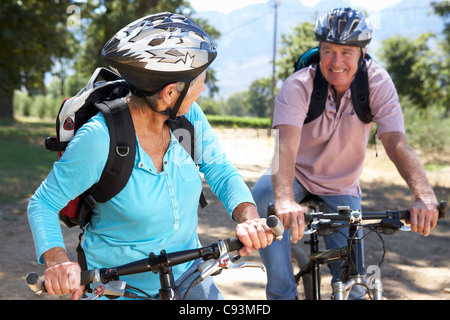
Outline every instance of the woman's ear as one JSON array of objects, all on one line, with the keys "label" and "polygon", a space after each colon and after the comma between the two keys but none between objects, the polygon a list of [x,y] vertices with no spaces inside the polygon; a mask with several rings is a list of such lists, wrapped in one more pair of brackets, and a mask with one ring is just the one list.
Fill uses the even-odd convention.
[{"label": "woman's ear", "polygon": [[167,106],[172,106],[178,98],[179,94],[176,89],[174,83],[173,83],[166,86],[160,91],[159,96]]}]

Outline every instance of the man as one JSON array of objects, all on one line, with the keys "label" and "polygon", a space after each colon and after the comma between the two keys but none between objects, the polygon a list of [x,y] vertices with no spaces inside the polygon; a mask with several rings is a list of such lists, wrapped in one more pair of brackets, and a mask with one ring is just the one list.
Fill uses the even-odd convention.
[{"label": "man", "polygon": [[[298,204],[306,195],[313,194],[319,196],[323,202],[322,211],[335,212],[337,205],[349,205],[353,211],[360,209],[361,198],[359,184],[359,178],[362,171],[367,144],[373,124],[362,122],[356,113],[351,97],[351,85],[359,68],[365,63],[368,71],[370,110],[377,127],[377,133],[388,155],[409,187],[415,199],[410,208],[412,230],[427,236],[437,223],[437,200],[417,157],[409,146],[405,134],[402,111],[394,85],[388,74],[372,60],[365,60],[366,48],[372,37],[372,27],[363,14],[350,8],[331,10],[320,17],[316,24],[315,35],[319,42],[320,62],[304,68],[290,76],[283,85],[276,99],[273,125],[279,132],[279,148],[277,172],[261,177],[252,191],[260,215],[265,217],[268,204],[274,203],[276,213],[286,229],[290,229],[294,244],[302,237],[305,224],[303,214],[307,209]],[[294,299],[297,293],[292,271],[289,242],[289,237],[285,236],[284,240],[259,251],[268,271],[268,282],[266,291],[268,299]],[[328,85],[328,95],[323,113],[313,121],[304,124],[313,89],[313,80],[319,68]],[[342,235],[335,234],[324,238],[327,249],[345,246],[347,241]],[[339,264],[330,265],[333,283],[340,275]],[[365,293],[360,286],[355,286],[349,298],[359,298]]]}]

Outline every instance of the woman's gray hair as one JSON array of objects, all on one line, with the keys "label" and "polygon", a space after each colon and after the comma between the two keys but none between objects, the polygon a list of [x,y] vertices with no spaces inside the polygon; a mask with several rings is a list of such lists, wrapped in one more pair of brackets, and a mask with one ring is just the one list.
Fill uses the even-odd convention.
[{"label": "woman's gray hair", "polygon": [[[132,97],[132,99],[130,99],[131,105],[133,108],[137,108],[143,106],[147,106],[144,100],[144,98],[139,97],[130,93],[128,97]],[[152,106],[156,107],[160,92],[158,92],[150,96],[146,97],[147,101],[147,103],[151,105]],[[175,85],[175,90],[180,93],[184,90],[186,83],[184,82],[176,82]],[[199,81],[200,77],[203,73],[196,77],[190,84],[190,88],[194,85]]]},{"label": "woman's gray hair", "polygon": [[[152,105],[152,106],[156,106],[156,102],[159,98],[159,93],[161,92],[158,92],[153,95],[148,97],[147,98],[148,103]],[[175,84],[175,88],[177,91],[177,92],[181,93],[185,87],[186,83],[184,82],[176,82]],[[190,84],[192,85],[197,78]]]}]

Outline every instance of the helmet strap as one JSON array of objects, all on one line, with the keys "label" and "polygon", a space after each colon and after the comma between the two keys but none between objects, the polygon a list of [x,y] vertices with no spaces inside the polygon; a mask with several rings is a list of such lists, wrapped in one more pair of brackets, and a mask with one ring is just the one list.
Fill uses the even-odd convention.
[{"label": "helmet strap", "polygon": [[176,120],[177,118],[177,114],[185,97],[190,86],[190,82],[185,82],[185,86],[183,90],[181,91],[180,95],[175,103],[174,107],[172,109],[168,108],[165,113],[168,116],[169,120]]},{"label": "helmet strap", "polygon": [[[167,108],[166,110],[162,111],[156,110],[156,108],[149,103],[148,99],[148,95],[142,90],[138,88],[134,87],[133,94],[134,94],[144,99],[144,100],[149,108],[153,111],[160,114],[165,115],[167,116],[169,120],[176,120],[177,118],[177,114],[182,103],[186,95],[188,90],[189,90],[190,82],[186,82],[186,84],[184,88],[181,92],[173,108]],[[160,91],[161,90],[156,90],[149,94],[150,96]]]},{"label": "helmet strap", "polygon": [[363,64],[364,58],[364,52],[362,47],[360,47],[360,51],[361,53],[358,64],[358,68]]}]

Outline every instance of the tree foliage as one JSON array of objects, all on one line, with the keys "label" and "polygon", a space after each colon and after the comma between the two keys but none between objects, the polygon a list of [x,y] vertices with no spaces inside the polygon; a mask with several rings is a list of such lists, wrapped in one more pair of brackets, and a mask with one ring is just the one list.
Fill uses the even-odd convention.
[{"label": "tree foliage", "polygon": [[[51,73],[59,78],[59,94],[65,93],[74,94],[80,90],[94,70],[100,66],[105,66],[101,53],[103,46],[120,28],[137,19],[149,14],[166,11],[192,16],[195,14],[188,0],[47,0],[2,0],[0,4],[0,42],[4,46],[0,52],[0,117],[12,118],[13,114],[13,91],[25,87],[29,94],[46,94],[45,74]],[[208,70],[207,81],[211,94],[218,92],[214,70]],[[217,39],[221,34],[204,20],[197,20],[213,39]],[[69,71],[76,74],[68,77]]]},{"label": "tree foliage", "polygon": [[305,52],[309,49],[317,45],[317,41],[315,41],[314,30],[314,25],[310,23],[306,22],[305,23],[301,23],[294,27],[291,33],[286,35],[284,33],[281,37],[281,47],[279,51],[280,59],[277,60],[278,71],[277,75],[279,79],[284,81],[287,77],[293,73],[294,69],[294,63],[296,63],[301,54]]},{"label": "tree foliage", "polygon": [[44,74],[51,69],[55,59],[69,58],[74,54],[69,48],[74,38],[66,29],[67,8],[70,4],[70,0],[50,0],[46,1],[32,0],[23,1],[15,0],[3,0],[0,6],[0,43],[2,43],[2,50],[0,50],[0,117],[12,117],[12,102],[14,90],[24,86],[29,92],[37,90],[45,94]]},{"label": "tree foliage", "polygon": [[401,36],[396,36],[383,41],[380,56],[381,61],[384,63],[396,86],[399,95],[409,97],[413,103],[422,108],[426,108],[431,103],[437,102],[443,100],[443,91],[441,85],[443,80],[441,70],[443,60],[439,49],[431,50],[429,44],[436,37],[429,33],[424,33],[415,39],[411,39]]},{"label": "tree foliage", "polygon": [[271,92],[271,78],[261,78],[253,81],[249,88],[246,100],[249,107],[250,113],[262,118],[270,116]]},{"label": "tree foliage", "polygon": [[445,22],[445,27],[443,33],[445,37],[445,41],[441,43],[442,48],[442,52],[445,52],[445,57],[442,62],[440,73],[441,73],[441,84],[444,95],[443,105],[447,107],[447,111],[450,111],[450,55],[448,54],[450,51],[450,0],[440,1],[441,2],[436,1],[432,2],[432,5],[436,14],[437,14],[443,18]]}]

